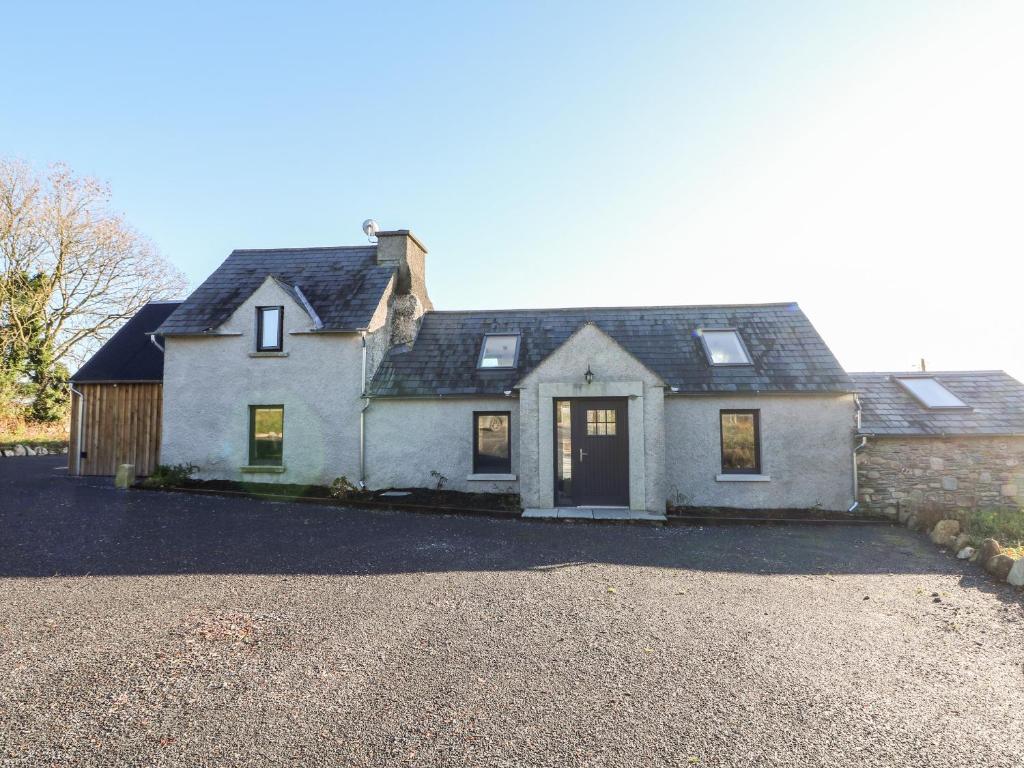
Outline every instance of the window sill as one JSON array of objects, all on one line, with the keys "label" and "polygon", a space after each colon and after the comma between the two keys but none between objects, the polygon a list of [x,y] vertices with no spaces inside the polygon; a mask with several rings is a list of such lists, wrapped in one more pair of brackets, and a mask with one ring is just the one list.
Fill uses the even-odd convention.
[{"label": "window sill", "polygon": [[243,466],[239,468],[239,471],[244,474],[255,474],[259,473],[278,474],[284,473],[286,471],[286,467],[282,465],[253,465],[249,466]]},{"label": "window sill", "polygon": [[259,351],[255,352],[250,352],[248,356],[254,358],[275,357],[288,357],[289,352],[277,351]]},{"label": "window sill", "polygon": [[770,475],[760,474],[718,474],[715,481],[722,482],[770,482]]},{"label": "window sill", "polygon": [[467,476],[467,481],[517,481],[517,474],[497,473],[475,473]]}]

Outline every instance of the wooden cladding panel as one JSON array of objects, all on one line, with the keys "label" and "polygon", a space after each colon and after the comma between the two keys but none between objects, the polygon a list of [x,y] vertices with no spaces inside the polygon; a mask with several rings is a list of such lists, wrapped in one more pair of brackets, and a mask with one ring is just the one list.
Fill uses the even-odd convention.
[{"label": "wooden cladding panel", "polygon": [[[77,387],[85,397],[82,443],[87,456],[81,459],[80,475],[114,475],[119,464],[134,464],[138,476],[150,475],[158,462],[162,400],[162,385],[153,383],[125,383],[121,384],[84,384]],[[69,456],[72,470],[77,447],[78,396],[75,396],[72,418]]]}]

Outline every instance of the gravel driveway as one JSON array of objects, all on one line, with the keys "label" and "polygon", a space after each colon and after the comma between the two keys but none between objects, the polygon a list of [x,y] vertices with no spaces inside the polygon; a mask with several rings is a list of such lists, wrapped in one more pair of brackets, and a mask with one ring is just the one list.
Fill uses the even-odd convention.
[{"label": "gravel driveway", "polygon": [[620,527],[349,510],[179,494],[114,491],[106,481],[67,478],[54,457],[0,459],[0,765],[639,766],[1024,766],[1024,613],[1020,597],[937,551],[920,536],[891,527]]}]

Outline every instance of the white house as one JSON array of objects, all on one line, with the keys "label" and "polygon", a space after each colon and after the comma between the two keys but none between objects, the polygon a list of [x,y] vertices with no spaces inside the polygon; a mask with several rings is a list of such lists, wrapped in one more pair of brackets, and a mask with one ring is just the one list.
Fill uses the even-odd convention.
[{"label": "white house", "polygon": [[666,503],[734,507],[847,509],[854,502],[856,403],[853,383],[796,304],[434,312],[425,284],[426,249],[409,231],[380,232],[371,246],[236,251],[156,329],[165,346],[161,462],[197,464],[200,478],[326,485],[341,475],[372,488],[431,487],[442,474],[451,490],[520,492],[525,508],[618,506],[663,513]]}]

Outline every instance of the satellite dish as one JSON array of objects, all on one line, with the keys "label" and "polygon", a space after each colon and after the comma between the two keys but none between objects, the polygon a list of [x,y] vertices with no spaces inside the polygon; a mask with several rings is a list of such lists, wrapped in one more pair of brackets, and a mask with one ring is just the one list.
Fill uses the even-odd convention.
[{"label": "satellite dish", "polygon": [[380,229],[379,225],[374,219],[370,218],[363,222],[362,227],[364,234],[371,240],[376,237],[377,233]]}]

